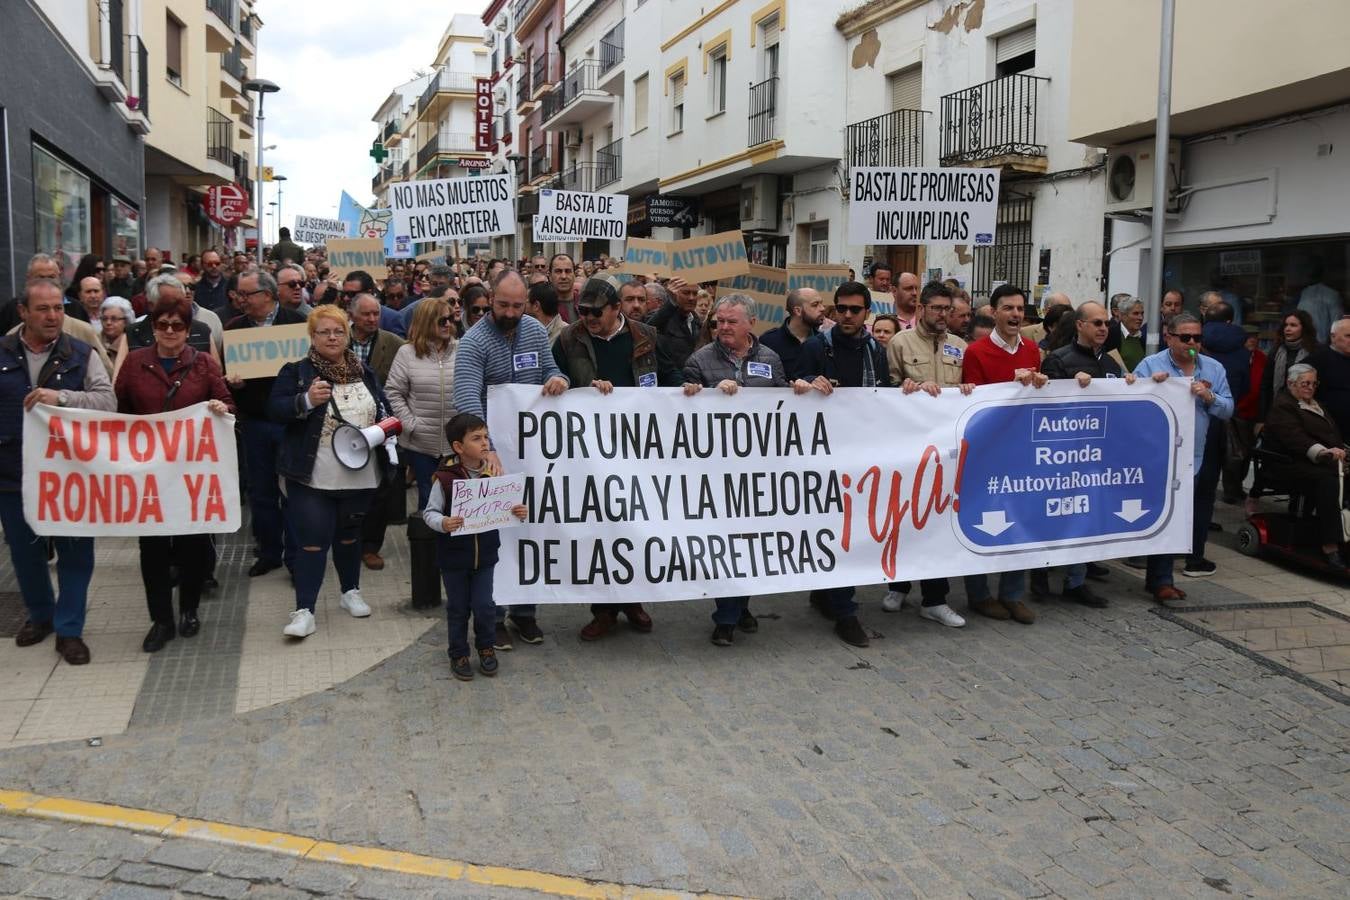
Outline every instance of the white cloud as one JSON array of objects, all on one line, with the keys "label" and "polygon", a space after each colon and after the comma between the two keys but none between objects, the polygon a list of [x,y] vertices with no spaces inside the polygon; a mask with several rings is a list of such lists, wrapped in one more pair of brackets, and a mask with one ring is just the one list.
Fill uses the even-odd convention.
[{"label": "white cloud", "polygon": [[[334,216],[343,189],[362,203],[369,202],[376,165],[368,154],[378,129],[370,119],[395,86],[430,68],[440,38],[455,13],[481,14],[489,0],[395,0],[391,4],[364,0],[309,0],[301,3],[260,0],[254,7],[264,23],[258,34],[255,76],[276,82],[282,91],[269,95],[264,106],[263,145],[277,144],[277,149],[265,153],[263,162],[288,179],[282,184],[281,222],[266,221],[269,241],[278,224],[290,226],[296,214]],[[263,208],[276,198],[276,184],[265,186]]]}]

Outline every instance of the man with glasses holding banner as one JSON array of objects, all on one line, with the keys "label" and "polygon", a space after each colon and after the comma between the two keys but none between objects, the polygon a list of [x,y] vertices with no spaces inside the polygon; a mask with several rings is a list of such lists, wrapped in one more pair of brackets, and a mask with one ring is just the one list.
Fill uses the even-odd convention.
[{"label": "man with glasses holding banner", "polygon": [[[835,325],[833,329],[816,333],[801,346],[798,376],[827,397],[837,387],[892,387],[885,350],[864,326],[872,303],[870,293],[865,285],[857,282],[845,282],[836,289],[834,297]],[[869,639],[857,616],[857,604],[853,586],[811,591],[810,605],[835,624],[834,630],[841,640],[855,647],[868,647]]]},{"label": "man with glasses holding banner", "polygon": [[[1214,565],[1204,560],[1204,551],[1222,467],[1214,462],[1206,463],[1205,447],[1209,429],[1233,416],[1235,405],[1223,366],[1216,360],[1201,353],[1202,324],[1197,317],[1183,312],[1173,317],[1166,327],[1167,348],[1144,358],[1134,372],[1137,377],[1150,377],[1158,383],[1172,376],[1193,378],[1191,390],[1196,406],[1193,454],[1194,484],[1192,547],[1185,574],[1213,574]],[[1173,555],[1158,555],[1147,558],[1145,589],[1160,603],[1183,599],[1187,594],[1174,586]],[[1204,569],[1197,563],[1208,563]]]}]

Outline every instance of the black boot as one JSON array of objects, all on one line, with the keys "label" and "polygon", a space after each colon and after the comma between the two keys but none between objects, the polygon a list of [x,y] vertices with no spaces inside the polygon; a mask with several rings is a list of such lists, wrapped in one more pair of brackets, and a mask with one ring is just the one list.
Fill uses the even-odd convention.
[{"label": "black boot", "polygon": [[156,652],[163,648],[167,642],[175,638],[175,628],[171,622],[166,624],[160,623],[154,623],[143,641],[142,647],[144,652],[151,653]]}]

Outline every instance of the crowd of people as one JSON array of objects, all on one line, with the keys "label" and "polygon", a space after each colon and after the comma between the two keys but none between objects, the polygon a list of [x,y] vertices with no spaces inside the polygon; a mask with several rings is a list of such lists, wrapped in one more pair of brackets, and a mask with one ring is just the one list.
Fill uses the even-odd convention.
[{"label": "crowd of people", "polygon": [[[1322,551],[1329,566],[1342,570],[1341,481],[1350,416],[1350,318],[1288,309],[1275,348],[1265,354],[1223,294],[1207,292],[1189,312],[1181,290],[1166,291],[1160,321],[1148,323],[1141,300],[1123,293],[1102,301],[1047,294],[1037,308],[1023,288],[1003,283],[978,302],[954,280],[929,282],[879,263],[827,296],[807,287],[786,294],[782,324],[761,328],[750,296],[624,270],[617,259],[575,260],[567,253],[516,260],[390,260],[381,280],[364,271],[331,272],[321,249],[305,251],[284,234],[265,262],[208,248],[176,265],[153,247],[136,260],[85,256],[67,281],[51,256],[33,256],[22,295],[0,309],[0,437],[0,519],[29,616],[15,642],[31,646],[55,631],[58,652],[72,665],[90,661],[81,633],[94,556],[92,538],[38,539],[22,516],[22,413],[39,403],[147,416],[206,402],[212,415],[234,415],[254,550],[250,578],[285,568],[294,585],[295,607],[282,631],[295,640],[315,633],[314,613],[330,556],[339,582],[339,606],[355,618],[372,615],[361,594],[362,570],[384,570],[383,545],[389,524],[407,522],[414,607],[446,604],[452,671],[472,679],[471,649],[484,676],[498,673],[496,653],[545,640],[534,606],[494,604],[491,579],[500,540],[493,531],[466,536],[447,506],[455,481],[497,475],[501,468],[487,431],[487,387],[496,384],[535,384],[543,393],[655,386],[724,392],[767,387],[828,395],[840,387],[894,387],[908,397],[1011,381],[1033,389],[1062,380],[1190,378],[1195,404],[1194,533],[1181,574],[1199,578],[1216,571],[1204,552],[1215,501],[1254,505],[1260,486],[1247,487],[1255,444],[1278,455],[1275,474],[1304,484],[1316,503]],[[215,585],[215,548],[210,536],[140,537],[141,566],[151,627],[142,644],[147,653],[200,632],[200,598]],[[244,379],[221,364],[225,331],[304,324],[311,340],[310,353],[269,377]],[[1049,571],[965,576],[966,612],[1031,625],[1037,615],[1027,596],[1053,597]],[[813,591],[809,601],[848,645],[869,645],[853,587]],[[593,606],[579,638],[602,640],[624,621],[639,633],[653,631],[653,616],[637,600]],[[396,453],[382,447],[357,460],[335,450],[334,436],[344,427],[365,428],[392,416],[400,422]],[[723,647],[760,627],[746,595],[716,600],[711,641]],[[1111,575],[1103,561],[1064,567],[1058,595],[1091,608],[1108,603],[1089,584]],[[951,628],[967,622],[948,602],[948,579],[919,582],[918,615]],[[1128,561],[1145,571],[1145,589],[1160,603],[1184,598],[1168,555]],[[892,614],[907,606],[912,584],[891,583],[880,608]],[[1150,326],[1161,328],[1163,349],[1147,353]],[[874,313],[879,298],[895,312]]]}]

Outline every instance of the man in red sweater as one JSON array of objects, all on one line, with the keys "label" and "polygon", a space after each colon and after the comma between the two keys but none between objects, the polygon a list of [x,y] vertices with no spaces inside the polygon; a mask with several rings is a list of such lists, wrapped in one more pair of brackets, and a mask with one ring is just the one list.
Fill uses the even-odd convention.
[{"label": "man in red sweater", "polygon": [[[962,381],[976,386],[1013,381],[1039,389],[1047,383],[1048,377],[1039,371],[1041,358],[1037,344],[1023,338],[1020,331],[1025,311],[1025,296],[1022,289],[1004,283],[993,291],[990,297],[996,329],[989,335],[970,344],[966,349],[963,361]],[[990,594],[987,574],[968,575],[964,579],[969,608],[973,611],[997,620],[1013,619],[1027,626],[1035,621],[1035,612],[1022,600],[1026,587],[1026,571],[1000,572],[997,599]]]}]

